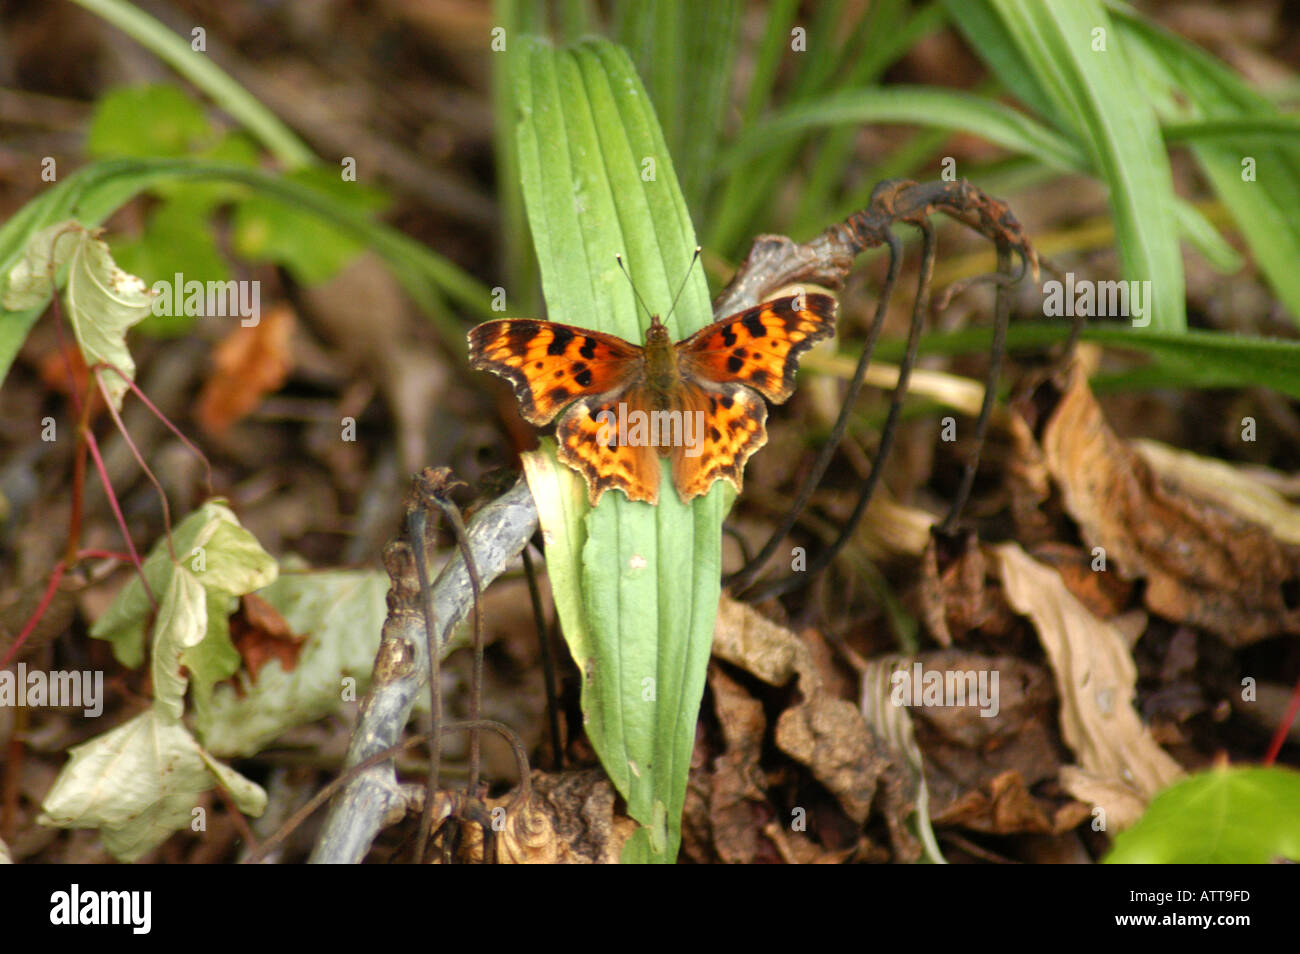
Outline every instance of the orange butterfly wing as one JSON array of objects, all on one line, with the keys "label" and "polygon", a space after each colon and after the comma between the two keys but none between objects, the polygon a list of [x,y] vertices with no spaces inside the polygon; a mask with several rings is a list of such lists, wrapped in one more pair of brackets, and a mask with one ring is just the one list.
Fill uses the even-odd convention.
[{"label": "orange butterfly wing", "polygon": [[769,301],[709,325],[677,344],[684,376],[705,383],[738,383],[754,388],[774,403],[782,403],[792,394],[799,356],[818,341],[834,334],[836,300],[827,294],[809,293]]},{"label": "orange butterfly wing", "polygon": [[602,411],[617,416],[619,403],[647,410],[646,397],[633,387],[643,371],[642,349],[615,336],[552,322],[524,319],[510,319],[486,322],[469,331],[470,367],[502,376],[513,385],[524,419],[541,427],[560,415],[556,427],[557,459],[584,475],[593,507],[607,489],[621,489],[631,500],[658,501],[659,466],[654,448],[618,445],[616,429],[603,426]]},{"label": "orange butterfly wing", "polygon": [[589,500],[593,508],[606,490],[621,489],[631,501],[639,500],[654,504],[658,502],[660,470],[658,449],[653,445],[621,442],[616,421],[622,403],[624,412],[650,411],[651,405],[641,386],[630,386],[593,397],[580,399],[562,415],[556,427],[557,458],[583,475],[587,483]]},{"label": "orange butterfly wing", "polygon": [[524,419],[538,426],[546,425],[566,406],[579,397],[598,395],[628,385],[640,368],[641,348],[614,336],[558,323],[528,319],[507,319],[482,323],[469,331],[470,367],[476,370],[486,370],[508,380],[513,385]]},{"label": "orange butterfly wing", "polygon": [[694,497],[706,494],[717,479],[729,480],[739,493],[743,485],[743,471],[748,458],[766,443],[765,425],[767,409],[763,399],[752,390],[736,384],[721,385],[710,390],[689,381],[683,383],[682,410],[695,416],[702,425],[697,443],[673,446],[671,456],[674,483],[683,502],[688,504]]},{"label": "orange butterfly wing", "polygon": [[799,356],[816,342],[834,334],[836,299],[822,293],[774,299],[714,323],[676,344],[683,376],[683,410],[703,413],[704,428],[700,447],[674,447],[672,457],[674,481],[684,502],[707,492],[717,479],[729,480],[739,494],[743,486],[743,472],[747,459],[766,444],[766,406],[755,390],[775,403],[783,403],[792,394]]}]

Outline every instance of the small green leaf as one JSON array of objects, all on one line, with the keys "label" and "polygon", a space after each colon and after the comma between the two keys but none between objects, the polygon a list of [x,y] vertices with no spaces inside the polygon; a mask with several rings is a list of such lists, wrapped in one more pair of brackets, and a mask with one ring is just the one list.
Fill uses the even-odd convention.
[{"label": "small green leaf", "polygon": [[1148,807],[1142,818],[1132,827],[1116,835],[1114,845],[1104,862],[1114,864],[1261,864],[1282,860],[1300,862],[1300,772],[1281,767],[1219,767],[1194,775],[1161,792]]},{"label": "small green leaf", "polygon": [[[149,313],[152,294],[141,279],[118,268],[105,243],[96,238],[78,222],[70,220],[39,231],[28,243],[24,257],[10,270],[3,302],[5,309],[18,311],[41,306],[51,295],[55,271],[67,264],[66,298],[67,314],[86,364],[92,366],[104,362],[111,364],[129,379],[134,379],[135,365],[125,342],[125,332]],[[113,406],[119,408],[129,384],[109,369],[100,373]]]},{"label": "small green leaf", "polygon": [[295,667],[287,673],[275,659],[261,668],[255,681],[241,675],[239,687],[223,684],[214,691],[209,705],[197,709],[196,727],[208,750],[223,757],[248,756],[258,752],[287,729],[338,712],[343,704],[343,678],[354,679],[356,699],[360,699],[368,687],[387,607],[388,577],[380,571],[336,571],[304,573],[283,573],[273,584],[257,593],[279,611],[293,632],[307,635]]},{"label": "small green leaf", "polygon": [[166,718],[156,709],[150,709],[112,730],[70,750],[71,757],[43,802],[39,823],[54,828],[99,828],[106,848],[121,861],[134,861],[161,843],[174,832],[190,826],[199,795],[219,784],[230,792],[240,811],[257,817],[266,809],[266,795],[260,787],[208,756],[181,723]]},{"label": "small green leaf", "polygon": [[211,143],[214,133],[200,105],[174,85],[158,84],[117,88],[100,97],[91,120],[85,151],[92,157],[177,157],[193,152]]},{"label": "small green leaf", "polygon": [[151,666],[155,707],[172,719],[179,720],[183,714],[188,677],[181,667],[182,654],[202,641],[207,632],[208,617],[206,591],[196,577],[168,561],[158,564],[160,570],[169,576],[168,586],[160,592],[155,591],[159,598]]},{"label": "small green leaf", "polygon": [[[354,236],[321,222],[318,216],[299,206],[263,196],[238,202],[233,217],[233,245],[237,252],[252,260],[284,264],[305,284],[316,284],[332,277],[365,246]],[[377,189],[360,183],[342,181],[338,171],[313,167],[295,171],[286,177],[358,212],[366,213],[380,210],[387,200]]]},{"label": "small green leaf", "polygon": [[[203,200],[191,200],[187,191],[182,197],[163,202],[149,217],[140,238],[115,241],[112,245],[115,258],[125,270],[142,277],[150,286],[159,281],[172,285],[178,273],[184,281],[227,281],[230,276],[225,260],[218,248]],[[150,314],[138,326],[138,332],[159,337],[176,337],[191,330],[195,318],[174,307],[173,314]]]}]

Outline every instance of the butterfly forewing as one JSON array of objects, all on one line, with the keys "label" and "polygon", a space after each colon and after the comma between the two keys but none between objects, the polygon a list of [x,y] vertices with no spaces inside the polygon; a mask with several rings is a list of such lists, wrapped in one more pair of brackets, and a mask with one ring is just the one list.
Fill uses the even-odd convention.
[{"label": "butterfly forewing", "polygon": [[799,356],[815,343],[834,334],[836,299],[826,294],[810,293],[771,300],[709,325],[677,344],[684,375],[709,383],[739,383],[753,388],[775,403],[782,403],[792,394]]},{"label": "butterfly forewing", "polygon": [[520,402],[522,417],[538,426],[547,424],[566,406],[578,398],[606,393],[632,378],[641,360],[641,348],[611,335],[547,321],[524,319],[509,319],[486,322],[475,327],[468,333],[471,369],[490,371],[510,381]]}]

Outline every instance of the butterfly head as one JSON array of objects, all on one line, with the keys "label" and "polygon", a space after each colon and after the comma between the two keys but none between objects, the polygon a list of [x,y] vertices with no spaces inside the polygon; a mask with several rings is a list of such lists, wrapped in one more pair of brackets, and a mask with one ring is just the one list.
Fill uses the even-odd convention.
[{"label": "butterfly head", "polygon": [[646,332],[645,340],[647,346],[671,342],[671,339],[668,328],[657,314],[651,314],[651,323]]}]

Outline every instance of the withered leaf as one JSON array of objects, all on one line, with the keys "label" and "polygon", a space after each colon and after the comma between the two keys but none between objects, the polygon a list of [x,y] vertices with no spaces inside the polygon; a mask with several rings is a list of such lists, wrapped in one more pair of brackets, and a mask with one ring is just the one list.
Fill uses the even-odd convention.
[{"label": "withered leaf", "polygon": [[1232,646],[1243,646],[1278,633],[1300,633],[1300,547],[1281,542],[1265,527],[1188,484],[1175,489],[1159,477],[1145,459],[1111,431],[1078,364],[1071,369],[1068,383],[1043,432],[1042,447],[1050,474],[1061,489],[1064,503],[1089,547],[1104,547],[1108,565],[1128,579],[1146,578],[1145,603],[1151,611],[1168,619],[1209,629]]}]

